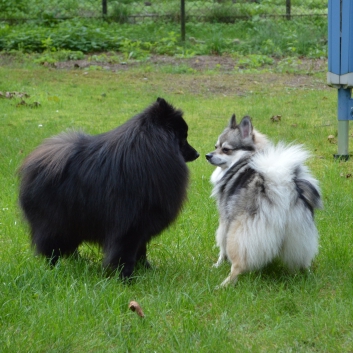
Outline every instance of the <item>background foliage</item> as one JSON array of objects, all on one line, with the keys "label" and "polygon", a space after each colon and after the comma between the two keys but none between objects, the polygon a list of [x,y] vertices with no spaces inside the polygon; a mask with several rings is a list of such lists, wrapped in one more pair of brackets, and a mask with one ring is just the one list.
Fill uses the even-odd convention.
[{"label": "background foliage", "polygon": [[[186,41],[181,41],[180,16],[180,1],[164,1],[160,0],[140,2],[124,1],[108,2],[110,11],[103,21],[101,16],[94,15],[95,7],[102,5],[100,1],[87,0],[80,2],[69,0],[58,2],[47,0],[9,1],[0,0],[0,10],[3,17],[21,18],[25,21],[0,20],[0,51],[8,52],[19,51],[23,53],[45,52],[47,57],[53,55],[60,60],[83,58],[83,54],[107,51],[117,51],[123,53],[126,59],[143,60],[154,54],[176,55],[180,57],[188,57],[198,55],[221,55],[225,54],[248,55],[265,55],[273,57],[302,56],[317,58],[326,56],[327,32],[326,1],[316,0],[292,0],[292,9],[300,8],[310,16],[294,17],[289,21],[282,17],[272,17],[278,9],[283,9],[285,2],[281,0],[271,1],[266,0],[250,1],[187,1]],[[247,15],[237,19],[235,14],[229,8],[246,10]],[[200,17],[191,16],[192,8],[197,8]],[[96,19],[86,19],[92,15]],[[325,16],[316,16],[317,12]],[[263,11],[268,10],[267,16]]]},{"label": "background foliage", "polygon": [[[204,1],[194,0],[185,0],[187,20],[217,21],[232,22],[237,18],[250,18],[254,16],[263,16],[267,17],[286,16],[286,6],[287,0],[208,0]],[[2,19],[38,19],[80,17],[102,17],[102,0],[85,0],[81,1],[65,0],[59,2],[54,0],[0,0],[0,11]],[[121,22],[138,22],[150,19],[164,19],[176,21],[180,20],[180,0],[154,0],[150,1],[138,0],[107,0],[108,8],[107,15],[112,19]],[[327,14],[327,0],[291,0],[290,16],[321,16]]]},{"label": "background foliage", "polygon": [[88,53],[103,51],[119,51],[132,53],[133,58],[140,59],[150,54],[161,54],[185,56],[212,54],[218,55],[235,53],[244,55],[251,54],[259,54],[277,57],[290,56],[304,56],[317,58],[326,56],[327,44],[327,21],[319,18],[314,20],[289,21],[283,20],[274,22],[266,20],[240,21],[234,24],[214,23],[188,23],[187,28],[188,37],[186,42],[181,42],[177,24],[165,22],[159,23],[153,22],[136,25],[110,23],[98,20],[94,21],[82,20],[60,21],[46,25],[29,23],[14,26],[6,24],[0,25],[0,50],[10,52],[14,50],[24,52],[36,52],[64,50],[77,51]]}]

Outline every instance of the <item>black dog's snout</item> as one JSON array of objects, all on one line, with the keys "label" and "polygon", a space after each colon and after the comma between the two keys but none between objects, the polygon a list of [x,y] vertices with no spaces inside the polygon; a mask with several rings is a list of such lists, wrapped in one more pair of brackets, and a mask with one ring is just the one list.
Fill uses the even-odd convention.
[{"label": "black dog's snout", "polygon": [[206,159],[209,160],[212,158],[213,154],[211,153],[209,153],[205,155]]}]

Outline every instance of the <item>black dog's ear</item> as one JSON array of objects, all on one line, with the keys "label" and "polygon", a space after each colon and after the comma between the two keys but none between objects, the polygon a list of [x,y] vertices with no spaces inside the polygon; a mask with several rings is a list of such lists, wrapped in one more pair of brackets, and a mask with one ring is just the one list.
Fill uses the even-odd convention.
[{"label": "black dog's ear", "polygon": [[157,100],[158,103],[161,104],[166,104],[166,102],[164,98],[158,97]]},{"label": "black dog's ear", "polygon": [[158,97],[155,103],[152,104],[149,108],[149,114],[151,115],[151,119],[155,122],[157,122],[160,124],[168,124],[172,121],[179,120],[183,120],[182,117],[183,114],[181,110],[175,108],[163,98],[159,97]]},{"label": "black dog's ear", "polygon": [[234,129],[235,129],[237,125],[236,121],[236,117],[235,114],[233,114],[229,122],[229,128]]},{"label": "black dog's ear", "polygon": [[170,118],[175,110],[173,106],[167,102],[164,98],[158,97],[155,104],[154,102],[154,105],[155,107],[160,114],[160,119],[161,117],[164,121],[166,118]]},{"label": "black dog's ear", "polygon": [[239,125],[239,128],[242,139],[245,139],[251,136],[253,128],[252,126],[251,119],[249,116],[244,116]]},{"label": "black dog's ear", "polygon": [[175,109],[163,98],[159,97],[158,96],[156,103],[156,104],[159,108],[160,109],[161,109],[166,112],[167,111]]}]

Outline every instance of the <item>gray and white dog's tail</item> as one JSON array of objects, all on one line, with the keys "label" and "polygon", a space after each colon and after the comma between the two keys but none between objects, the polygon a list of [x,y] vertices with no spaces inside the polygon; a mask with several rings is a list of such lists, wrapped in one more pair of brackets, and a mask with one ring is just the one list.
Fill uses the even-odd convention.
[{"label": "gray and white dog's tail", "polygon": [[312,211],[317,208],[322,208],[322,204],[318,182],[310,173],[308,169],[304,164],[311,154],[300,145],[286,145],[280,142],[276,145],[269,144],[266,148],[252,156],[249,166],[262,175],[266,175],[267,182],[276,185],[285,185],[294,181],[300,199],[302,199],[308,208]]}]

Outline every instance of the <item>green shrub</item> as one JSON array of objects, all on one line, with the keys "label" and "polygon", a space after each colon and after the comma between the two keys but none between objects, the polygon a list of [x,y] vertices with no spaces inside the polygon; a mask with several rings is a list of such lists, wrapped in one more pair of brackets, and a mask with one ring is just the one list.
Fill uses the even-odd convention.
[{"label": "green shrub", "polygon": [[300,56],[321,57],[326,55],[327,49],[327,22],[324,18],[312,20],[291,21],[283,20],[271,21],[254,17],[252,21],[238,21],[234,24],[216,23],[188,23],[186,27],[187,39],[184,44],[180,41],[180,25],[164,22],[151,22],[132,25],[128,24],[109,22],[101,20],[73,20],[61,21],[43,26],[32,23],[11,26],[7,25],[0,25],[0,51],[20,50],[24,52],[43,52],[47,48],[42,44],[50,37],[52,47],[61,50],[79,51],[83,53],[114,51],[121,51],[126,56],[140,59],[152,54],[161,54],[185,56],[214,54],[218,55],[236,53],[266,55],[278,57],[287,56]]}]

